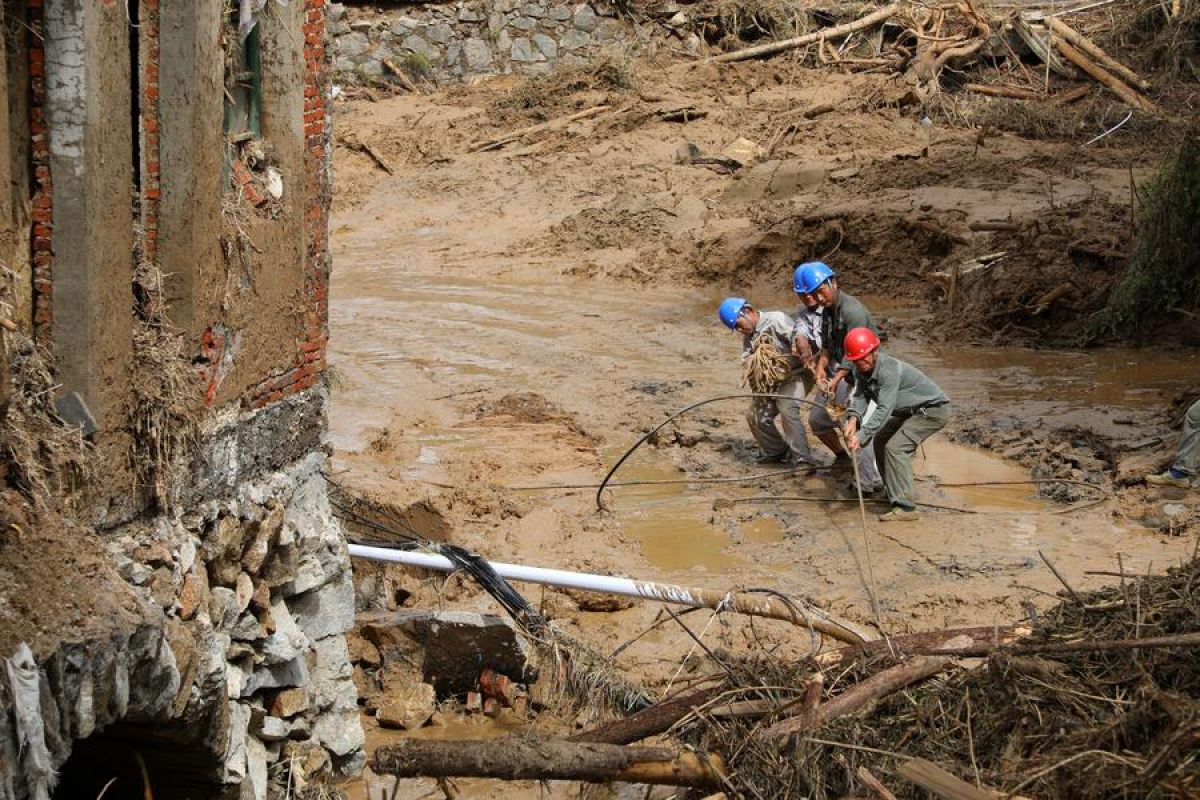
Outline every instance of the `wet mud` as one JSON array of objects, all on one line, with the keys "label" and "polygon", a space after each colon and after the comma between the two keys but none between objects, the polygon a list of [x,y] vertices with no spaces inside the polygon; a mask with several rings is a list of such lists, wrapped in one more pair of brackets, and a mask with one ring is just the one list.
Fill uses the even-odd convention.
[{"label": "wet mud", "polygon": [[[484,154],[468,154],[464,145],[486,131],[487,93],[464,89],[451,94],[348,105],[339,122],[366,137],[404,125],[422,142],[438,137],[437,156],[398,161],[395,176],[376,176],[358,154],[339,151],[339,178],[347,188],[334,221],[330,359],[337,376],[330,412],[335,475],[338,482],[403,514],[417,507],[436,518],[439,535],[497,560],[725,589],[764,586],[800,596],[860,623],[873,623],[869,587],[880,599],[883,625],[894,634],[945,626],[1008,623],[1054,601],[1062,587],[1041,560],[1046,557],[1081,590],[1103,586],[1119,555],[1129,572],[1157,571],[1190,555],[1195,543],[1161,520],[1167,505],[1180,520],[1200,513],[1195,495],[1123,489],[1113,479],[1126,450],[1160,451],[1169,446],[1164,410],[1200,373],[1197,352],[1107,349],[1083,351],[971,345],[926,335],[929,306],[897,269],[848,270],[843,288],[866,299],[889,331],[887,351],[920,365],[953,398],[953,420],[947,431],[926,443],[914,466],[925,511],[919,523],[879,524],[880,503],[868,500],[866,530],[845,473],[822,471],[764,478],[745,485],[701,482],[613,488],[606,512],[596,511],[593,488],[538,488],[595,482],[640,434],[690,402],[737,391],[739,342],[714,319],[716,302],[733,290],[764,307],[792,308],[786,261],[815,254],[785,239],[734,269],[716,262],[732,249],[707,249],[703,242],[738,236],[752,215],[787,211],[776,204],[727,210],[736,179],[673,163],[674,148],[686,138],[715,148],[738,133],[731,115],[680,126],[623,130],[581,125],[553,141]],[[1037,214],[1045,198],[1002,186],[968,186],[958,170],[915,172],[896,157],[909,123],[846,112],[821,119],[821,135],[788,146],[784,158],[807,163],[848,147],[857,122],[857,176],[845,178],[861,206],[954,201],[987,216],[1004,209]],[[702,479],[761,473],[739,400],[702,407],[636,453],[616,480]],[[610,653],[662,616],[658,607],[642,603],[601,612],[556,589],[516,586],[572,635]],[[1000,135],[987,147],[1032,185],[1043,171],[1063,169],[1058,195],[1127,192],[1128,172],[1110,175],[1094,161],[1067,172],[1053,146]],[[622,651],[615,665],[657,691],[706,669],[687,633],[664,624]],[[699,612],[689,618],[714,647],[739,649],[767,641],[803,653],[810,643],[787,625]],[[423,583],[404,602],[492,610],[490,599],[470,584]],[[1067,477],[1099,487],[1059,497],[1028,480]],[[792,212],[819,202],[797,177]],[[880,173],[892,183],[883,202],[869,196]],[[432,789],[431,782],[415,782],[398,796],[416,797]],[[966,150],[970,144],[945,131],[946,149]],[[793,102],[812,100],[810,88],[796,87]],[[780,88],[764,94],[772,103],[790,96]],[[677,243],[687,232],[700,232],[687,249]]]}]

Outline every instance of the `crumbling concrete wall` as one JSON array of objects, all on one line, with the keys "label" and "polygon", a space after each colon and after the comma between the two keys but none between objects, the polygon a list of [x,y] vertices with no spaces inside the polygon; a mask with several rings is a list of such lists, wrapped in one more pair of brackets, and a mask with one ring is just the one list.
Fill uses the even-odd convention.
[{"label": "crumbling concrete wall", "polygon": [[559,65],[582,64],[604,49],[624,46],[631,41],[632,28],[622,24],[608,4],[557,0],[499,0],[495,2],[460,0],[455,3],[415,5],[381,13],[331,2],[328,12],[336,59],[334,63],[337,79],[352,82],[366,82],[387,77],[386,60],[412,75],[443,83],[478,75],[539,74]]}]

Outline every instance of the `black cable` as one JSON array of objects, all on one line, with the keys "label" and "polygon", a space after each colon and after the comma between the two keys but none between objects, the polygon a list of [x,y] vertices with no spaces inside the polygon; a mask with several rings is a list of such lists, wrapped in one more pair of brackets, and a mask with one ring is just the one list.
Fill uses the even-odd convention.
[{"label": "black cable", "polygon": [[596,494],[596,505],[599,510],[607,510],[603,502],[603,492],[611,478],[625,461],[632,455],[634,451],[665,426],[676,419],[693,410],[702,406],[716,402],[733,399],[744,399],[763,398],[785,400],[820,408],[827,408],[826,404],[786,395],[763,393],[724,395],[711,398],[692,404],[673,414],[641,437],[624,453],[610,469],[600,484]]}]

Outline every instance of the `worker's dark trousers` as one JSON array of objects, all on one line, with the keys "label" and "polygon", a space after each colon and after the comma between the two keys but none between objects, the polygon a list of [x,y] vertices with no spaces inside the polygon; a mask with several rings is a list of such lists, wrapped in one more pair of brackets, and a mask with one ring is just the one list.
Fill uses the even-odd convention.
[{"label": "worker's dark trousers", "polygon": [[947,425],[949,417],[949,404],[927,408],[911,416],[892,415],[874,437],[873,444],[877,463],[882,473],[884,485],[892,504],[908,508],[915,508],[915,491],[912,468],[912,460],[920,443]]}]

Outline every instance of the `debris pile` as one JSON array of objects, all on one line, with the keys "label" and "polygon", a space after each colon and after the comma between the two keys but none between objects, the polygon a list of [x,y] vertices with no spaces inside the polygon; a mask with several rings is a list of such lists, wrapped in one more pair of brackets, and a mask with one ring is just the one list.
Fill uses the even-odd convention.
[{"label": "debris pile", "polygon": [[[736,796],[831,798],[872,793],[871,780],[883,780],[897,797],[923,796],[910,782],[918,757],[976,786],[1032,797],[1117,797],[1192,796],[1200,785],[1196,746],[1200,730],[1200,663],[1193,649],[1200,644],[1200,559],[1162,575],[1139,579],[1115,573],[1121,584],[1091,593],[1077,593],[1031,623],[1031,633],[1004,645],[991,642],[1029,632],[1017,629],[979,629],[935,640],[920,636],[894,638],[889,650],[879,644],[822,655],[798,664],[784,664],[765,656],[743,663],[725,662],[730,676],[707,708],[697,708],[679,730],[685,741],[723,755],[730,766],[726,784]],[[871,684],[876,688],[864,715],[831,717],[827,712]],[[898,675],[916,687],[887,698],[882,687]],[[805,709],[814,684],[821,685],[822,700]],[[944,677],[912,678],[921,671]]]}]

